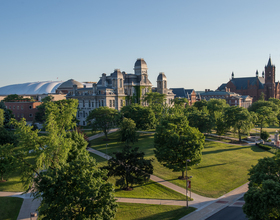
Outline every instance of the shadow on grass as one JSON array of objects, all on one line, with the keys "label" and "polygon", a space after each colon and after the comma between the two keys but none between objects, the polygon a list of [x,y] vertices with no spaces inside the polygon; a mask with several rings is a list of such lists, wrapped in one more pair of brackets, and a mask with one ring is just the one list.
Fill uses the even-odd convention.
[{"label": "shadow on grass", "polygon": [[228,163],[219,163],[221,164],[216,164],[205,166],[203,166],[195,168],[195,169],[199,169],[212,167],[217,166],[225,165]]},{"label": "shadow on grass", "polygon": [[251,148],[251,146],[244,146],[240,147],[231,147],[227,149],[223,149],[212,151],[202,152],[203,155],[218,153],[230,151],[233,151],[242,149],[247,148]]},{"label": "shadow on grass", "polygon": [[156,214],[148,216],[149,217],[138,218],[136,219],[143,220],[150,220],[159,219],[164,220],[166,219],[171,220],[175,220],[179,219],[192,212],[196,210],[194,209],[196,208],[190,207],[187,209],[186,207],[182,207],[174,210],[163,212]]}]

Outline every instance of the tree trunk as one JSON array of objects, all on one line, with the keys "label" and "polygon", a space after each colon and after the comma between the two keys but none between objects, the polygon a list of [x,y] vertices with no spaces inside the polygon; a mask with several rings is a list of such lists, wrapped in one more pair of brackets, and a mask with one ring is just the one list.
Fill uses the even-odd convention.
[{"label": "tree trunk", "polygon": [[241,142],[241,136],[240,129],[238,129],[239,142]]},{"label": "tree trunk", "polygon": [[184,175],[184,171],[182,171],[182,178],[183,180],[185,176]]}]

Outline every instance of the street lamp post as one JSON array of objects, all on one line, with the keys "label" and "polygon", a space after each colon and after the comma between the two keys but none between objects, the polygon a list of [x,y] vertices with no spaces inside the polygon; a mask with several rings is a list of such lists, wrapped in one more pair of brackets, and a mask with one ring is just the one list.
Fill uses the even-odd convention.
[{"label": "street lamp post", "polygon": [[188,182],[187,167],[187,163],[192,161],[188,159],[186,159],[186,206],[188,209]]}]

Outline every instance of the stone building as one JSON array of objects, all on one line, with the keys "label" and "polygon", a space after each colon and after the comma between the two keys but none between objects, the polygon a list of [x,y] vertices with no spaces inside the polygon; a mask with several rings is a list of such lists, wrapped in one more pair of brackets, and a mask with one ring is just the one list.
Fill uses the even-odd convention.
[{"label": "stone building", "polygon": [[[144,105],[148,105],[143,100],[144,95],[152,91],[152,84],[148,78],[148,68],[146,63],[144,59],[140,58],[135,62],[134,69],[134,73],[127,73],[116,68],[113,73],[107,75],[103,73],[98,82],[92,84],[92,87],[88,87],[78,88],[78,85],[73,85],[73,90],[67,94],[67,99],[71,98],[79,100],[79,109],[77,115],[78,120],[80,121],[80,125],[86,125],[86,119],[90,111],[101,106],[105,106],[119,110],[124,106],[134,103],[138,103]],[[167,89],[167,79],[164,73],[160,73],[157,79],[157,92],[162,94],[166,94],[166,102],[170,104],[172,99],[174,99],[174,95],[171,90]]]},{"label": "stone building", "polygon": [[280,97],[280,87],[279,82],[275,82],[275,67],[272,63],[270,57],[266,66],[265,65],[265,69],[262,73],[262,76],[259,76],[259,72],[257,70],[256,72],[256,76],[254,77],[248,77],[236,78],[234,77],[234,73],[232,73],[232,79],[227,83],[221,85],[218,89],[220,91],[228,91],[237,93],[241,95],[248,95],[252,97],[253,98],[253,102],[258,100],[263,92],[267,101],[270,98],[275,98],[279,99]]}]

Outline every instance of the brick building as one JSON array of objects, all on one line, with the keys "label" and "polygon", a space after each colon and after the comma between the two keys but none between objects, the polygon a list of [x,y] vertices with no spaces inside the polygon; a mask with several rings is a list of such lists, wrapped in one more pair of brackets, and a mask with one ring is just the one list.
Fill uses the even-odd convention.
[{"label": "brick building", "polygon": [[232,79],[227,83],[222,84],[218,89],[220,91],[228,91],[237,93],[241,95],[248,95],[252,97],[253,98],[253,102],[258,100],[263,92],[267,101],[270,98],[275,98],[279,99],[280,97],[280,87],[279,82],[275,82],[275,66],[271,63],[271,59],[270,57],[266,66],[265,65],[265,69],[262,73],[262,75],[260,78],[258,71],[256,71],[256,76],[254,77],[250,77],[236,78],[234,77],[234,73],[232,73]]},{"label": "brick building", "polygon": [[194,89],[190,89],[178,88],[171,88],[172,92],[175,94],[175,98],[187,98],[189,102],[189,105],[192,106],[197,100],[197,95]]},{"label": "brick building", "polygon": [[24,117],[25,118],[27,123],[32,123],[35,119],[35,115],[38,110],[37,109],[37,105],[38,107],[41,103],[41,102],[19,101],[17,102],[5,102],[5,104],[6,108],[11,110],[12,111],[14,115],[16,120],[19,120]]},{"label": "brick building", "polygon": [[238,106],[242,107],[247,108],[252,104],[252,97],[245,95],[243,96],[233,92],[230,92],[228,88],[226,91],[212,91],[208,89],[206,89],[205,92],[201,93],[200,94],[202,100],[204,100],[208,101],[211,99],[225,99],[228,105],[229,104],[231,106]]}]

